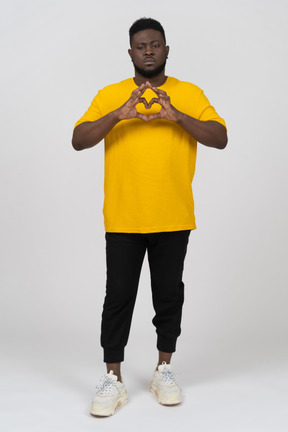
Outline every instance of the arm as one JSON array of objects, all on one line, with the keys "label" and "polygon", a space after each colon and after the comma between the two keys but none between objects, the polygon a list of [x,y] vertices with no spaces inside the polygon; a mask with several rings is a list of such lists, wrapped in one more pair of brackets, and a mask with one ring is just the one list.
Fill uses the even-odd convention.
[{"label": "arm", "polygon": [[72,140],[72,144],[75,150],[81,150],[93,147],[99,143],[111,130],[116,124],[122,120],[126,119],[139,118],[146,121],[146,116],[138,112],[135,106],[139,103],[143,103],[147,107],[146,99],[141,97],[148,85],[147,83],[142,85],[132,92],[131,96],[126,103],[125,103],[119,108],[113,111],[93,122],[84,122],[78,125],[74,130]]},{"label": "arm", "polygon": [[226,147],[228,140],[226,128],[220,123],[216,121],[201,121],[190,116],[178,110],[171,105],[170,98],[164,91],[151,86],[150,88],[158,95],[158,98],[154,98],[150,101],[150,105],[153,103],[159,103],[162,107],[159,113],[148,116],[147,120],[152,120],[158,118],[160,118],[176,122],[178,124],[187,132],[200,143],[206,146],[220,149],[224,149]]},{"label": "arm", "polygon": [[93,147],[100,142],[119,121],[115,111],[112,112],[97,120],[93,122],[84,122],[78,125],[74,130],[72,140],[72,144],[73,148],[77,151]]},{"label": "arm", "polygon": [[226,147],[228,140],[226,128],[220,123],[216,121],[201,121],[196,119],[177,110],[177,118],[176,122],[181,126],[192,136],[199,142],[204,145],[209,147],[213,147],[219,149],[223,149]]}]

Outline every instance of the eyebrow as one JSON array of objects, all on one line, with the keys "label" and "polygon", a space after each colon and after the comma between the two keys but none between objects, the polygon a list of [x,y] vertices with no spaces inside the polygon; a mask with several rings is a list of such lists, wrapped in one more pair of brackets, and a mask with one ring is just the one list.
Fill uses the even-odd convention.
[{"label": "eyebrow", "polygon": [[[158,42],[156,43],[161,43],[161,41],[159,40],[153,40],[148,43],[153,43]],[[137,44],[139,45],[140,44],[148,44],[145,42],[138,42]]]}]

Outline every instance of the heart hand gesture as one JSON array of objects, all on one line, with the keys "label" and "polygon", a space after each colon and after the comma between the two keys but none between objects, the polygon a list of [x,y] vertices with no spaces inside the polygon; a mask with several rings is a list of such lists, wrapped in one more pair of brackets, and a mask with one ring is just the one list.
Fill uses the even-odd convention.
[{"label": "heart hand gesture", "polygon": [[[165,91],[164,91],[152,86],[148,81],[146,83],[141,85],[140,87],[133,91],[130,97],[127,102],[118,109],[119,115],[120,120],[137,118],[141,119],[145,121],[150,121],[156,119],[163,119],[173,121],[177,121],[177,116],[178,110],[171,105],[170,98]],[[152,114],[148,116],[138,112],[136,106],[136,105],[140,103],[144,103],[145,108],[150,109],[153,104],[157,103],[161,105],[161,109],[159,113]],[[159,97],[152,98],[148,104],[145,98],[142,98],[143,93],[145,92],[148,87]]]}]

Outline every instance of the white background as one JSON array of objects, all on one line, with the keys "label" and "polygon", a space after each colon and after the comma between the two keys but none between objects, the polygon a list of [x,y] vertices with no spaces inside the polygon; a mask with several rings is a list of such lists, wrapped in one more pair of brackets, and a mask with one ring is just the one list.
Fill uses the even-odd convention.
[{"label": "white background", "polygon": [[[284,0],[209,0],[147,1],[143,4],[130,0],[104,2],[88,0],[2,0],[0,5],[1,47],[1,172],[0,182],[1,204],[1,373],[0,427],[4,431],[79,431],[124,429],[145,431],[158,428],[170,431],[188,424],[196,431],[287,431],[287,290],[287,78],[288,2]],[[75,152],[71,145],[72,128],[100,88],[134,75],[128,53],[128,29],[135,20],[143,16],[157,18],[164,26],[170,51],[166,74],[201,86],[219,114],[226,119],[230,141],[224,152],[199,145],[194,188],[197,229],[191,233],[185,269],[186,298],[181,336],[173,363],[183,387],[184,403],[177,408],[167,409],[157,404],[147,389],[157,359],[148,267],[145,260],[123,373],[131,400],[113,418],[102,420],[89,417],[89,407],[99,376],[105,372],[99,341],[102,304],[105,290],[105,248],[102,210],[103,198],[103,144],[82,152]]]}]

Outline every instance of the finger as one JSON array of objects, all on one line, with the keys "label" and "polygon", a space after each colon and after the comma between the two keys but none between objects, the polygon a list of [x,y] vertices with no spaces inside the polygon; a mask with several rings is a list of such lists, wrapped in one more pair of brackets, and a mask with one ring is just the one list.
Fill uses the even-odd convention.
[{"label": "finger", "polygon": [[161,103],[159,99],[160,98],[153,98],[149,101],[148,108],[149,110],[155,102],[156,103],[157,103],[161,105]]},{"label": "finger", "polygon": [[141,99],[142,99],[141,97],[145,91],[146,89],[146,87],[143,87],[142,90],[139,86],[139,88],[135,89],[132,93],[130,97],[130,99],[131,103],[135,106],[139,101]]},{"label": "finger", "polygon": [[138,99],[138,103],[143,103],[146,109],[148,109],[150,106],[150,102],[148,106],[148,104],[146,100],[146,99],[141,97],[141,98]]},{"label": "finger", "polygon": [[138,118],[142,120],[147,121],[147,116],[141,113],[137,112],[135,115],[135,118]]},{"label": "finger", "polygon": [[157,88],[158,87],[151,87],[152,90],[158,95],[167,95],[167,94],[166,92],[162,90]]},{"label": "finger", "polygon": [[147,87],[147,83],[143,83],[139,88],[139,89],[141,92],[142,95],[146,90],[148,86]]},{"label": "finger", "polygon": [[162,119],[162,117],[160,113],[161,112],[153,114],[152,114],[148,116],[146,116],[146,121],[149,121],[157,119]]},{"label": "finger", "polygon": [[145,91],[148,87],[151,87],[151,85],[148,81],[142,84],[140,84],[142,85],[138,88]]},{"label": "finger", "polygon": [[143,90],[144,87],[145,89],[145,84],[142,84],[142,85],[136,88],[132,93],[133,94],[139,93],[138,92]]},{"label": "finger", "polygon": [[143,94],[145,90],[146,89],[139,89],[141,88],[137,89],[132,93],[134,98],[139,99]]},{"label": "finger", "polygon": [[168,96],[164,97],[163,96],[159,96],[159,98],[152,98],[149,103],[149,109],[155,103],[157,103],[161,105],[162,107],[166,109],[170,107],[168,106],[171,106],[170,99]]},{"label": "finger", "polygon": [[137,88],[141,90],[145,88],[146,90],[147,86],[147,83],[149,82],[147,82],[142,84]]},{"label": "finger", "polygon": [[146,84],[142,84],[142,85],[134,90],[131,95],[132,96],[140,97],[145,91],[147,87]]}]

